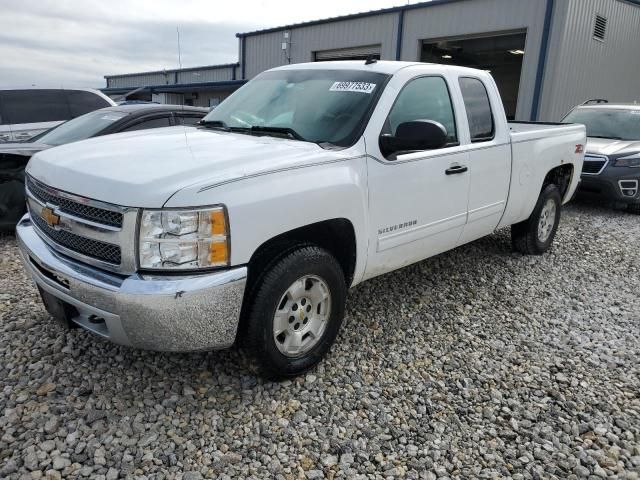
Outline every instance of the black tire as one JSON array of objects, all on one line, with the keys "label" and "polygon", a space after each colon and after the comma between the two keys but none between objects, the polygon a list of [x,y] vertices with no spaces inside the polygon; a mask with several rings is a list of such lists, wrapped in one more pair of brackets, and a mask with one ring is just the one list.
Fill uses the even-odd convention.
[{"label": "black tire", "polygon": [[633,214],[640,215],[640,203],[636,203],[632,204],[628,204],[627,206],[627,210],[628,212]]},{"label": "black tire", "polygon": [[[295,377],[310,369],[318,363],[330,349],[338,333],[344,316],[347,289],[343,272],[335,258],[325,250],[315,246],[306,246],[291,250],[267,267],[263,275],[259,278],[251,296],[247,300],[252,303],[247,305],[245,338],[243,342],[259,373],[267,378],[278,379]],[[295,357],[284,355],[277,346],[273,328],[276,309],[281,308],[281,300],[291,285],[299,279],[309,275],[316,276],[324,281],[330,293],[330,309],[324,330],[315,344],[309,351]]]},{"label": "black tire", "polygon": [[[556,185],[549,184],[544,186],[533,211],[528,219],[517,224],[512,225],[511,230],[512,245],[514,250],[527,255],[540,255],[546,252],[550,247],[555,237],[560,220],[562,199],[559,191]],[[539,238],[538,228],[544,206],[550,201],[555,202],[555,213],[554,222],[550,233],[546,239],[542,240]]]}]

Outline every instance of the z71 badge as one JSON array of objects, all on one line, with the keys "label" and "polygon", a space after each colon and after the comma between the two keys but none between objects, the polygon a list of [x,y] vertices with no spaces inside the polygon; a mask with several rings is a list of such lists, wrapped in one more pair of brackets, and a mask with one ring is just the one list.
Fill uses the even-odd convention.
[{"label": "z71 badge", "polygon": [[379,229],[378,230],[378,235],[382,235],[386,233],[390,233],[399,230],[407,228],[413,226],[417,224],[417,220],[412,220],[407,222],[406,222]]}]

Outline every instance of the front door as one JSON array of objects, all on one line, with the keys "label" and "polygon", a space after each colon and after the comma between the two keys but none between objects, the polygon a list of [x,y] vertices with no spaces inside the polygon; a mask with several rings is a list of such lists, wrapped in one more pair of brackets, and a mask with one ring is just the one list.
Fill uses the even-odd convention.
[{"label": "front door", "polygon": [[449,143],[441,149],[401,154],[384,158],[378,146],[367,143],[367,153],[370,219],[369,253],[365,278],[369,278],[404,266],[455,247],[459,240],[466,222],[470,178],[467,171],[468,153],[460,146],[454,111],[448,86],[444,76],[420,76],[407,82],[398,95],[384,123],[382,134],[387,133],[394,134],[400,123],[415,120],[431,120],[439,122],[447,129]]}]

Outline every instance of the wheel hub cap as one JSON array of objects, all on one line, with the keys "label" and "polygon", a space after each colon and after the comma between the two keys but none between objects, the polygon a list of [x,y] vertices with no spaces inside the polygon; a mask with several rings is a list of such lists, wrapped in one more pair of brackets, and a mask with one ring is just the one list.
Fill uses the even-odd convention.
[{"label": "wheel hub cap", "polygon": [[273,323],[273,333],[276,346],[282,354],[291,357],[297,357],[305,354],[317,344],[326,329],[331,310],[331,297],[327,283],[319,277],[314,275],[307,275],[297,280],[289,287],[281,298],[275,313]]},{"label": "wheel hub cap", "polygon": [[538,227],[538,238],[540,242],[546,242],[549,238],[553,230],[555,224],[556,218],[556,212],[557,208],[555,202],[550,198],[545,204],[541,212]]}]

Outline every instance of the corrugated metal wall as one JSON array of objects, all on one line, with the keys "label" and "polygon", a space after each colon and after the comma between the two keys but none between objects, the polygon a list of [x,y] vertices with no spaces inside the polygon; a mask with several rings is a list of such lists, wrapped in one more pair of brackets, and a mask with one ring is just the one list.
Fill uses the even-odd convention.
[{"label": "corrugated metal wall", "polygon": [[178,83],[194,83],[209,82],[228,81],[233,80],[233,68],[224,67],[226,68],[208,69],[184,71],[178,72]]},{"label": "corrugated metal wall", "polygon": [[174,82],[169,82],[169,77],[172,77],[172,74],[156,73],[145,73],[145,74],[116,77],[111,77],[107,78],[107,87],[112,88],[137,87],[147,85],[162,85]]},{"label": "corrugated metal wall", "polygon": [[107,78],[107,87],[114,88],[120,88],[146,86],[182,84],[187,83],[198,83],[234,80],[234,66],[226,66],[221,67],[182,70],[177,72],[177,83],[176,80],[176,71],[172,70],[165,72],[142,73],[137,75],[111,76]]},{"label": "corrugated metal wall", "polygon": [[[568,3],[566,10],[554,16],[552,40],[542,94],[541,119],[552,121],[560,120],[564,114],[574,106],[592,98],[605,98],[615,102],[640,101],[640,7],[633,5],[622,0],[561,0]],[[605,41],[601,42],[593,38],[593,30],[596,14],[608,17]]]},{"label": "corrugated metal wall", "polygon": [[[541,37],[543,29],[546,0],[468,0],[407,10],[404,19],[401,60],[416,61],[420,59],[420,46],[422,40],[520,30],[527,29],[526,54],[524,58],[517,118],[529,120]],[[246,37],[245,77],[250,78],[270,68],[289,63],[287,52],[282,49],[282,43],[287,41],[283,34],[288,30],[290,37],[290,63],[296,63],[313,61],[313,51],[381,44],[381,59],[395,61],[396,55],[398,18],[400,14],[395,12],[378,15],[253,35]]]},{"label": "corrugated metal wall", "polygon": [[[381,55],[383,59],[395,59],[397,18],[396,12],[368,17],[333,22],[324,24],[307,26],[246,37],[246,53],[245,74],[246,78],[251,78],[265,70],[289,63],[299,63],[313,61],[313,52],[318,51],[368,45],[381,45]],[[285,31],[289,31],[289,40],[290,44],[287,51],[282,49],[282,43],[287,41],[283,35]]]},{"label": "corrugated metal wall", "polygon": [[474,1],[456,2],[407,11],[405,15],[402,50],[402,60],[412,61],[420,59],[421,40],[432,40],[448,37],[482,35],[488,33],[515,30],[526,30],[527,34],[518,100],[516,118],[528,120],[530,115],[542,33],[543,29],[546,0],[472,0]]}]

